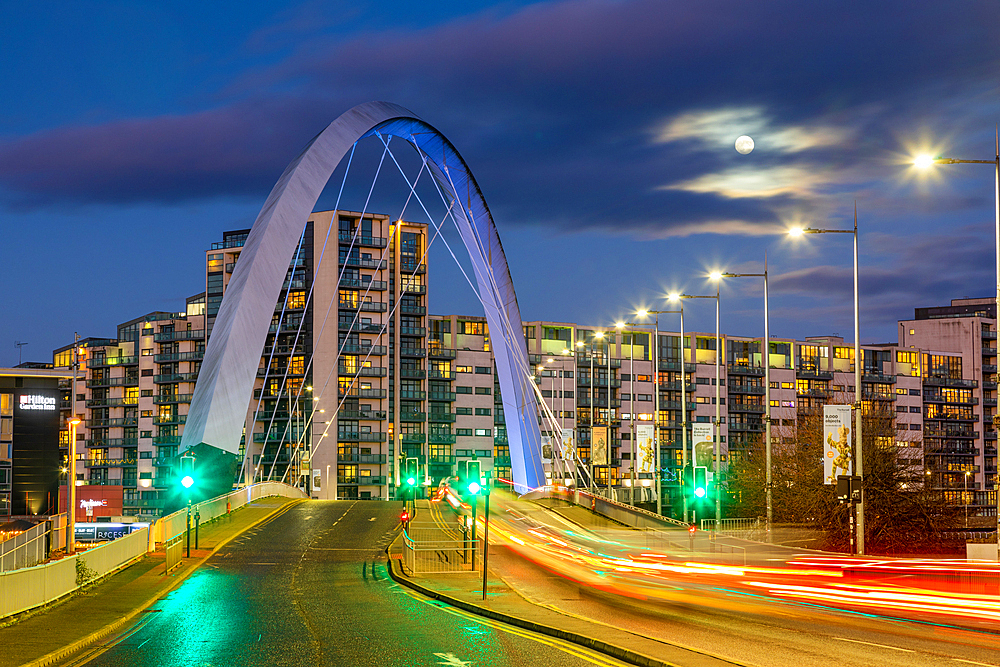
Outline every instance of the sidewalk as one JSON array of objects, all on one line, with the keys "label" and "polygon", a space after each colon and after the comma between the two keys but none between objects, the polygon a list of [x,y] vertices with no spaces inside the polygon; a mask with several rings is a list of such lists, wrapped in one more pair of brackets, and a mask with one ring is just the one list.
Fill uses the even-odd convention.
[{"label": "sidewalk", "polygon": [[[738,663],[577,616],[570,615],[533,603],[517,592],[491,567],[488,572],[487,599],[483,601],[481,572],[406,574],[402,566],[402,539],[396,539],[389,548],[389,570],[393,579],[428,596],[469,612],[568,641],[596,650],[628,663],[653,667],[732,667]],[[515,561],[521,558],[502,545],[490,544],[490,564]],[[418,511],[426,517],[430,508],[418,502]]]},{"label": "sidewalk", "polygon": [[83,591],[78,591],[49,607],[25,614],[20,619],[0,627],[0,667],[28,666],[37,667],[54,663],[126,627],[140,616],[143,610],[178,585],[219,548],[241,533],[291,505],[295,500],[279,497],[270,497],[260,499],[232,512],[229,516],[201,526],[199,532],[199,549],[192,548],[190,558],[184,557],[181,564],[165,576],[165,555],[162,549]]}]

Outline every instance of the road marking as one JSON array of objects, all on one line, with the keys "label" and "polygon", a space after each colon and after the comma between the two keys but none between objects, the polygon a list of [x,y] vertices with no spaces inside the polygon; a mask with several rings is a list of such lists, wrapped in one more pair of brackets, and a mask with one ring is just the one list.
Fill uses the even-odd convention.
[{"label": "road marking", "polygon": [[840,641],[873,646],[904,652],[915,653],[917,652],[914,650],[871,642],[850,639],[838,637],[833,637],[833,639]]},{"label": "road marking", "polygon": [[377,520],[375,519],[378,517],[371,517],[369,520],[369,522],[373,522]]},{"label": "road marking", "polygon": [[449,667],[467,667],[473,663],[469,662],[463,661],[451,653],[433,653],[434,656],[442,660],[442,662],[438,662],[439,665],[445,665]]},{"label": "road marking", "polygon": [[308,520],[314,517],[312,516],[314,515],[308,515],[303,518],[304,520]]},{"label": "road marking", "polygon": [[250,565],[259,565],[270,566],[277,565],[277,563],[275,562],[255,562],[251,563],[247,563]]},{"label": "road marking", "polygon": [[984,667],[997,667],[991,663],[985,663],[956,658],[950,658],[954,661],[963,663],[967,664],[978,665]]}]

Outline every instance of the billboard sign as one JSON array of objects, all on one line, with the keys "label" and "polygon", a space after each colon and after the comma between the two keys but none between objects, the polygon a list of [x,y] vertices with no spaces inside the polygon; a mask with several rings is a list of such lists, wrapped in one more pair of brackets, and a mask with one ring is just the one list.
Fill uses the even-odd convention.
[{"label": "billboard sign", "polygon": [[713,465],[713,458],[714,444],[713,440],[714,430],[713,424],[697,422],[692,424],[692,440],[693,462],[693,466],[700,466],[712,469]]},{"label": "billboard sign", "polygon": [[608,426],[593,426],[592,431],[591,456],[591,464],[604,466],[609,464]]},{"label": "billboard sign", "polygon": [[836,484],[838,475],[852,475],[851,426],[851,417],[852,409],[850,405],[824,405],[823,434],[824,448],[823,452],[824,474],[824,484],[831,485]]},{"label": "billboard sign", "polygon": [[563,428],[561,435],[561,457],[566,461],[572,461],[576,456],[576,448],[575,433],[574,429],[568,428]]},{"label": "billboard sign", "polygon": [[543,435],[541,438],[541,456],[543,463],[551,463],[553,458],[553,453],[552,440],[551,436]]},{"label": "billboard sign", "polygon": [[654,439],[654,426],[651,424],[645,424],[636,426],[637,455],[636,466],[636,472],[643,473],[655,473],[656,461]]}]

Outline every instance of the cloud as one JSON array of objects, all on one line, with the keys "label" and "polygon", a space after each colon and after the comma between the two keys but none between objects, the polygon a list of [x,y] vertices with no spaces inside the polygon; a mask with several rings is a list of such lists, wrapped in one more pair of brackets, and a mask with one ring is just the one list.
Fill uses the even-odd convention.
[{"label": "cloud", "polygon": [[663,189],[685,191],[703,194],[716,194],[727,198],[760,197],[766,198],[787,195],[804,197],[815,194],[820,188],[827,185],[833,180],[828,174],[815,172],[804,167],[785,166],[760,168],[748,167],[728,170],[723,172],[704,174],[693,179],[662,186]]}]

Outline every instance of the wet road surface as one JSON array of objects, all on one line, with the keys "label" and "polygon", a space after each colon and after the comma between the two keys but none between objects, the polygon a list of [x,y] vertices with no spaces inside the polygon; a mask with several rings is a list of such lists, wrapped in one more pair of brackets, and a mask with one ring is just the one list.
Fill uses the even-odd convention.
[{"label": "wet road surface", "polygon": [[384,549],[397,533],[401,503],[353,501],[307,501],[241,535],[227,545],[175,590],[143,613],[140,621],[89,655],[64,663],[115,667],[137,665],[175,666],[256,665],[371,665],[536,666],[618,665],[623,664],[582,648],[470,615],[418,595],[387,578]]}]

